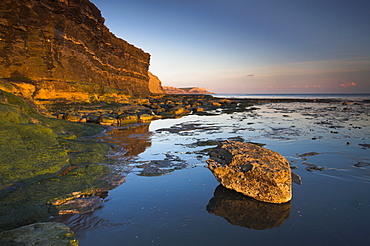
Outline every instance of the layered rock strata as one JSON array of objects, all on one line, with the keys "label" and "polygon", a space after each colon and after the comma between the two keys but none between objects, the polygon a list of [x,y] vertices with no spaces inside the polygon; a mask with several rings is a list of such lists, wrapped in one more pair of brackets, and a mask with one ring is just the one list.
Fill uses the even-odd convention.
[{"label": "layered rock strata", "polygon": [[217,180],[225,187],[236,191],[260,201],[272,203],[284,203],[290,201],[292,196],[291,182],[292,183],[290,164],[284,157],[277,153],[254,144],[231,141],[225,141],[210,152],[210,157],[207,161],[208,167],[213,173]]},{"label": "layered rock strata", "polygon": [[47,88],[70,87],[70,83],[81,82],[92,85],[86,87],[93,87],[97,84],[97,89],[108,87],[132,94],[141,94],[150,93],[148,69],[150,58],[149,54],[112,34],[104,24],[104,20],[99,9],[88,0],[1,0],[0,5],[0,77],[18,79],[29,79],[33,81],[36,87],[40,88],[47,81]]}]

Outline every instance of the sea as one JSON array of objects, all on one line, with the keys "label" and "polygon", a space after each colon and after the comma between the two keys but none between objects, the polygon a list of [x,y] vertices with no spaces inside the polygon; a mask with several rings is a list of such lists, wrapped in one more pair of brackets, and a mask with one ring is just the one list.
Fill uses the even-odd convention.
[{"label": "sea", "polygon": [[[80,246],[109,245],[198,245],[205,246],[232,245],[236,246],[251,245],[298,245],[302,246],[323,245],[370,245],[370,107],[369,94],[229,94],[214,97],[259,98],[339,98],[344,100],[329,102],[270,102],[260,103],[232,113],[215,110],[212,115],[190,115],[176,119],[163,119],[107,131],[105,141],[114,143],[120,146],[112,156],[118,160],[114,170],[126,180],[115,189],[109,191],[102,205],[90,213],[60,216],[57,220],[66,224],[76,233]],[[226,140],[259,143],[266,148],[279,153],[288,160],[294,173],[301,177],[301,184],[292,183],[293,195],[291,202],[281,204],[271,204],[258,201],[222,187],[208,168],[207,162],[209,150]]]},{"label": "sea", "polygon": [[213,94],[214,97],[221,98],[253,98],[260,99],[281,99],[285,98],[290,99],[332,99],[351,100],[360,101],[365,100],[369,100],[370,98],[370,93],[366,93],[344,94],[332,94],[328,93],[330,94]]}]

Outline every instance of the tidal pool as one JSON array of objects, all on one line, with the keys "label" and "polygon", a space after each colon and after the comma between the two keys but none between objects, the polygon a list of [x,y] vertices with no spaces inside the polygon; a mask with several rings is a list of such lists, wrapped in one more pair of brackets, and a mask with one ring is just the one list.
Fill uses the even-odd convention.
[{"label": "tidal pool", "polygon": [[[370,235],[368,231],[370,224],[370,106],[364,103],[344,105],[339,103],[270,103],[253,106],[258,108],[237,113],[208,116],[191,115],[178,119],[158,120],[109,131],[104,139],[119,145],[111,155],[117,160],[116,172],[125,177],[125,182],[109,192],[100,208],[90,213],[77,215],[66,215],[57,219],[69,225],[77,236],[81,245],[268,245],[370,245]],[[221,187],[206,166],[208,149],[216,146],[217,142],[227,139],[265,144],[264,147],[280,153],[290,161],[293,171],[302,177],[302,185],[293,184],[293,199],[287,204],[270,204],[257,201]]]}]

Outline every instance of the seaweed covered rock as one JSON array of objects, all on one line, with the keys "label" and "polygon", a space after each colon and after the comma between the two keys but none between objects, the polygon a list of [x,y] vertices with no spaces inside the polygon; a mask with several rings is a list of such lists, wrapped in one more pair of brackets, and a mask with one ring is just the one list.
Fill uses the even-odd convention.
[{"label": "seaweed covered rock", "polygon": [[6,92],[0,91],[0,95],[8,102],[0,104],[0,175],[1,179],[0,186],[0,197],[12,190],[53,176],[63,169],[71,164],[78,157],[89,154],[94,156],[94,160],[102,161],[96,155],[104,156],[110,149],[108,145],[91,141],[82,141],[75,140],[76,136],[71,132],[83,132],[83,128],[91,129],[93,133],[97,133],[103,129],[98,126],[86,126],[55,119],[46,118],[40,115],[26,104],[23,100],[16,96]]},{"label": "seaweed covered rock", "polygon": [[289,163],[284,157],[277,153],[254,144],[231,141],[225,141],[210,152],[210,159],[207,159],[208,167],[213,173],[217,180],[225,187],[236,191],[260,201],[272,203],[284,203],[290,201],[292,196],[291,182],[292,184],[291,171]]},{"label": "seaweed covered rock", "polygon": [[21,227],[16,229],[5,231],[0,233],[0,245],[67,245],[76,246],[78,245],[78,241],[75,235],[71,229],[65,225],[61,223],[53,222],[49,222],[45,223],[37,223]]},{"label": "seaweed covered rock", "polygon": [[[39,114],[25,103],[22,99],[12,94],[0,90],[0,221],[0,231],[6,230],[33,223],[45,221],[52,215],[58,214],[58,210],[64,210],[62,204],[73,199],[84,197],[93,198],[98,201],[98,193],[107,191],[118,185],[109,181],[112,170],[107,164],[113,164],[112,160],[107,158],[106,155],[112,147],[105,143],[84,138],[80,136],[94,135],[102,131],[102,126],[95,124],[84,124],[70,122],[58,119],[47,118]],[[93,209],[97,206],[92,206],[81,210],[83,212]],[[68,209],[74,211],[71,207],[70,201]]]}]

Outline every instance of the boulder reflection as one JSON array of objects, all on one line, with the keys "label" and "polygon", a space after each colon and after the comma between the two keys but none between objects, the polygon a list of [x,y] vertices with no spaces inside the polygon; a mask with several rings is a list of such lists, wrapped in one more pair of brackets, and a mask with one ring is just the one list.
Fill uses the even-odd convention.
[{"label": "boulder reflection", "polygon": [[256,230],[263,230],[280,226],[285,220],[289,218],[290,210],[291,206],[290,203],[278,204],[273,204],[261,202],[248,197],[219,185],[214,192],[214,197],[209,202],[206,208],[208,212],[224,218],[231,224]]}]

